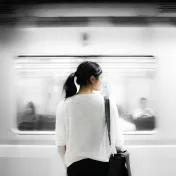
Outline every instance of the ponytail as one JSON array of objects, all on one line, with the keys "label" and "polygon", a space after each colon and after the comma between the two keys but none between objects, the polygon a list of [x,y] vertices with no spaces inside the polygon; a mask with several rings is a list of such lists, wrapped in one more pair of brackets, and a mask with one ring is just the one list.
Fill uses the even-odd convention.
[{"label": "ponytail", "polygon": [[63,89],[64,92],[65,90],[65,98],[71,97],[72,96],[76,94],[77,92],[77,88],[74,82],[74,79],[75,73],[71,73],[68,77],[64,84]]}]

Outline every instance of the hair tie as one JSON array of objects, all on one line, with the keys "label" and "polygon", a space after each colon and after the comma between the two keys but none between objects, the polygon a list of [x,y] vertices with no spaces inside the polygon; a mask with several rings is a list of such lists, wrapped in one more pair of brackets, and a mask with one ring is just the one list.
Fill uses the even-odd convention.
[{"label": "hair tie", "polygon": [[76,83],[77,79],[77,76],[74,76],[74,84],[77,85],[77,81]]},{"label": "hair tie", "polygon": [[78,89],[79,85],[77,83],[77,76],[74,76],[74,83],[76,87],[76,94],[78,92],[79,88]]}]

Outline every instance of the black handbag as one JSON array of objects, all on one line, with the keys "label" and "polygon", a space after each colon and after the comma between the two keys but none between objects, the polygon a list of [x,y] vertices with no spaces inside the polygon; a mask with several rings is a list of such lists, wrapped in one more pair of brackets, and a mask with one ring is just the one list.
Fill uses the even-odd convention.
[{"label": "black handbag", "polygon": [[[116,154],[112,154],[110,155],[109,164],[108,176],[131,176],[130,162],[129,158],[129,154],[127,150],[123,151],[119,151],[116,147],[117,152]],[[105,101],[105,110],[106,122],[108,131],[109,143],[111,146],[111,142],[110,127],[110,106],[109,99],[108,97],[104,97]]]}]

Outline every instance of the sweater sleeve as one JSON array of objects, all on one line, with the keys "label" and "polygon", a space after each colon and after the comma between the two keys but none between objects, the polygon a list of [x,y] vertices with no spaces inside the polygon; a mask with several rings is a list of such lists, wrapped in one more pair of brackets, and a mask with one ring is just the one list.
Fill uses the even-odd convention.
[{"label": "sweater sleeve", "polygon": [[115,100],[112,99],[114,98],[110,98],[110,112],[111,116],[114,129],[113,131],[115,132],[115,136],[114,134],[115,140],[115,145],[116,147],[120,147],[124,144],[124,140],[122,132],[122,126],[119,116],[117,108],[115,101]]},{"label": "sweater sleeve", "polygon": [[65,107],[64,105],[64,101],[62,100],[57,107],[56,114],[56,118],[55,133],[55,142],[57,146],[62,146],[66,145],[66,125],[65,120],[66,122],[66,116],[67,112]]}]

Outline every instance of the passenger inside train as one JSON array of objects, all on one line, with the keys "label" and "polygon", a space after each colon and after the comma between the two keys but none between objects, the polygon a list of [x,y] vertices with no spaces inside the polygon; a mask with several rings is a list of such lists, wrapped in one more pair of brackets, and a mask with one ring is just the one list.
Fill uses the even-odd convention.
[{"label": "passenger inside train", "polygon": [[19,118],[18,129],[22,131],[51,131],[55,129],[55,115],[51,114],[52,115],[41,113],[36,113],[36,109],[34,104],[31,100],[31,102],[28,102],[28,103],[25,110],[18,116],[20,116]]},{"label": "passenger inside train", "polygon": [[140,99],[139,103],[140,107],[134,111],[132,115],[133,117],[133,119],[141,118],[145,118],[149,117],[154,116],[154,112],[151,108],[147,108],[147,98],[144,97],[140,98]]},{"label": "passenger inside train", "polygon": [[27,103],[26,108],[22,114],[21,117],[21,121],[23,121],[19,124],[18,128],[21,130],[32,130],[36,129],[36,125],[38,120],[38,116],[37,116],[34,103],[31,101]]},{"label": "passenger inside train", "polygon": [[153,109],[147,107],[147,99],[148,98],[142,97],[139,102],[140,103],[140,107],[138,109],[134,110],[134,112],[132,114],[133,120],[132,120],[135,125],[136,125],[136,129],[139,130],[154,130],[155,126],[155,115],[154,110],[151,110]]}]

